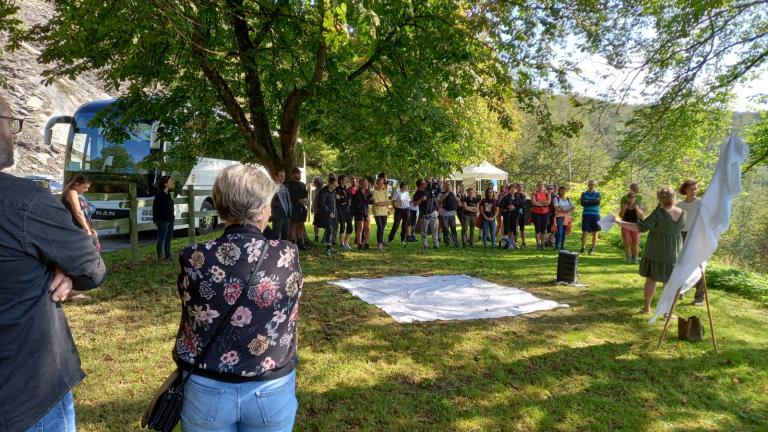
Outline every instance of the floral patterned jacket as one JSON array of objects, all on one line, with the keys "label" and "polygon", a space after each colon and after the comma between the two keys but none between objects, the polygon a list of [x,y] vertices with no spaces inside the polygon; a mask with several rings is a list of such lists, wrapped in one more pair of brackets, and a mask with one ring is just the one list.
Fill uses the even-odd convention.
[{"label": "floral patterned jacket", "polygon": [[[178,290],[182,304],[181,321],[173,353],[174,359],[179,366],[196,374],[226,381],[269,380],[285,376],[296,367],[297,334],[296,325],[299,300],[303,285],[298,250],[294,244],[286,241],[266,240],[259,229],[251,226],[234,225],[226,228],[220,238],[185,248],[180,255],[181,270],[178,279]],[[243,288],[247,290],[247,296],[218,336],[204,359],[196,358],[238,298]],[[270,246],[260,270],[254,277],[250,287],[244,286],[264,247],[264,241],[270,241]]]}]

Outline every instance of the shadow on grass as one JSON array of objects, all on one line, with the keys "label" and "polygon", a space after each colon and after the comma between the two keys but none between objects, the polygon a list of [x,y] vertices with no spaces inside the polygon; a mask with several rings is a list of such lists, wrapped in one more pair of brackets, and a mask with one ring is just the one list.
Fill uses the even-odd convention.
[{"label": "shadow on grass", "polygon": [[[707,355],[666,359],[650,355],[635,357],[627,343],[595,345],[581,348],[567,348],[510,362],[487,353],[458,369],[448,362],[438,365],[436,375],[427,379],[416,378],[402,373],[390,375],[371,385],[339,385],[325,391],[313,392],[299,388],[300,411],[298,430],[456,430],[538,430],[642,431],[654,430],[653,421],[675,422],[691,425],[685,430],[764,430],[768,409],[763,405],[755,405],[736,388],[731,392],[725,392],[712,385],[728,366],[717,357]],[[744,349],[738,351],[738,357],[757,363],[768,351]],[[697,423],[703,414],[716,414],[719,423]]]}]

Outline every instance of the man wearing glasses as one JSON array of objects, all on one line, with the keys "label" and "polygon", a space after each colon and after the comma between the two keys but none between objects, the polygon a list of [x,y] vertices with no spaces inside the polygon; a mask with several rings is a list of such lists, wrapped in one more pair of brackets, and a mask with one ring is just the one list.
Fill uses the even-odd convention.
[{"label": "man wearing glasses", "polygon": [[[70,214],[56,198],[30,181],[0,172],[0,275],[0,360],[0,430],[9,432],[44,431],[75,431],[75,415],[71,389],[84,379],[79,357],[61,305],[72,289],[87,290],[101,285],[105,277],[105,266],[89,237],[73,225]],[[15,117],[6,101],[0,96],[0,170],[13,165],[14,136],[23,130],[23,120]]]}]

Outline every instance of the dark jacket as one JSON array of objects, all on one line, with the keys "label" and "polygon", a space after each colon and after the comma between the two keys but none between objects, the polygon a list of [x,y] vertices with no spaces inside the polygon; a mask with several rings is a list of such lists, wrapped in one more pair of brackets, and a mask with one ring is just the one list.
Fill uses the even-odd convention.
[{"label": "dark jacket", "polygon": [[43,417],[53,405],[85,377],[61,304],[52,302],[49,289],[55,267],[59,267],[73,279],[75,290],[93,289],[103,283],[105,276],[105,266],[93,245],[91,238],[73,224],[71,215],[60,201],[31,181],[0,173],[0,263],[0,412],[0,430],[7,432],[24,432]]},{"label": "dark jacket", "polygon": [[318,211],[315,217],[318,225],[323,226],[328,226],[335,220],[331,218],[333,214],[336,219],[338,216],[336,206],[336,201],[335,190],[330,190],[326,184],[320,191],[318,195]]},{"label": "dark jacket", "polygon": [[288,188],[283,184],[278,184],[278,189],[273,198],[271,203],[272,219],[288,219],[291,215],[291,197]]},{"label": "dark jacket", "polygon": [[306,185],[303,182],[295,180],[290,180],[286,182],[286,186],[288,189],[292,204],[295,207],[300,205],[306,208],[306,202],[302,205],[299,200],[304,200],[308,197],[308,193]]},{"label": "dark jacket", "polygon": [[373,197],[371,192],[358,188],[351,198],[351,212],[353,217],[360,219],[368,218],[370,214],[370,210],[369,206],[373,204]]},{"label": "dark jacket", "polygon": [[153,203],[153,222],[175,222],[175,206],[173,198],[167,193],[161,190],[156,193]]},{"label": "dark jacket", "polygon": [[[302,291],[303,281],[297,246],[287,241],[266,240],[259,229],[251,226],[234,225],[227,227],[220,238],[204,243],[189,246],[180,253],[181,271],[178,278],[178,290],[181,300],[181,320],[172,355],[179,366],[196,374],[223,381],[236,382],[270,380],[285,376],[296,368],[298,302]],[[209,351],[205,359],[196,358],[199,351],[207,344],[243,289],[247,290],[246,297]],[[254,266],[262,253],[265,241],[270,241],[270,246],[261,268],[250,287],[245,285]]]},{"label": "dark jacket", "polygon": [[342,186],[338,186],[335,190],[336,200],[336,208],[340,216],[350,216],[350,208],[351,196],[348,189]]}]

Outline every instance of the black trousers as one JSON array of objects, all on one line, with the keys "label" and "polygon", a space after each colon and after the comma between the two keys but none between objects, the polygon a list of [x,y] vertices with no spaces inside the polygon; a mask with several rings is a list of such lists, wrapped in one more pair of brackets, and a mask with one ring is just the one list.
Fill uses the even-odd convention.
[{"label": "black trousers", "polygon": [[394,218],[394,222],[389,234],[388,241],[390,243],[393,241],[397,233],[399,227],[402,225],[400,235],[401,242],[405,240],[406,232],[406,227],[408,226],[410,214],[410,209],[403,209],[395,208]]},{"label": "black trousers", "polygon": [[387,216],[375,216],[375,221],[377,229],[377,243],[381,245],[384,241],[384,234],[387,220]]},{"label": "black trousers", "polygon": [[286,218],[282,219],[273,217],[272,224],[272,228],[274,233],[278,240],[289,240],[289,234],[290,230],[291,222],[290,218]]}]

